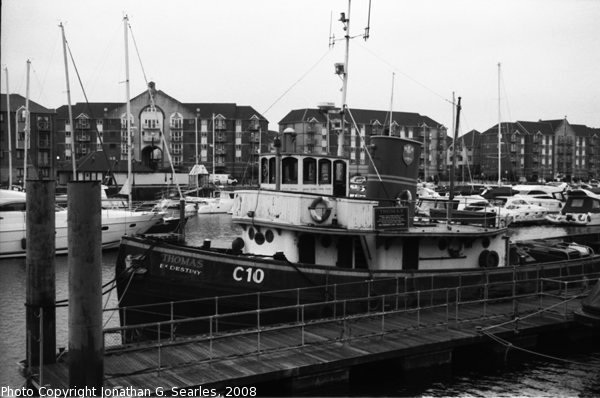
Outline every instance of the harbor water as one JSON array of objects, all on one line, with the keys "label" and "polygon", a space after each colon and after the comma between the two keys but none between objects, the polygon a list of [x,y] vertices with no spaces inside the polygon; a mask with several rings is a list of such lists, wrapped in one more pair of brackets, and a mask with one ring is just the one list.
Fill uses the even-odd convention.
[{"label": "harbor water", "polygon": [[[449,369],[434,372],[426,371],[407,379],[393,374],[393,370],[386,372],[385,377],[362,377],[357,382],[316,392],[317,395],[348,396],[555,396],[600,396],[600,338],[597,344],[573,344],[554,347],[543,352],[544,356],[529,353],[511,354],[507,363],[492,363],[484,358],[463,361]],[[24,379],[19,372],[18,362],[25,358],[25,322],[26,260],[22,259],[0,260],[0,334],[0,387],[18,388],[24,385]],[[217,247],[229,247],[240,228],[232,224],[230,215],[204,215],[191,218],[186,229],[186,238],[200,245],[207,238]],[[57,301],[68,298],[68,275],[67,256],[56,256],[56,287]],[[57,348],[67,347],[68,320],[66,307],[59,307],[56,312],[57,334]],[[103,251],[102,267],[103,282],[108,284],[114,277],[114,268],[117,251]],[[105,309],[118,306],[117,292],[113,290],[103,298]],[[118,315],[106,313],[104,319],[106,327],[118,325]],[[536,229],[529,233],[539,239],[548,231]]]}]

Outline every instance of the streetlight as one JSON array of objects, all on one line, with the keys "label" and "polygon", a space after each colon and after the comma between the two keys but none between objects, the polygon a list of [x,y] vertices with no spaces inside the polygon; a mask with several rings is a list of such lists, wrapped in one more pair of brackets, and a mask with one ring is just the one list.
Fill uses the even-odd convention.
[{"label": "streetlight", "polygon": [[195,165],[199,164],[198,163],[198,119],[200,115],[200,108],[196,108],[195,125]]}]

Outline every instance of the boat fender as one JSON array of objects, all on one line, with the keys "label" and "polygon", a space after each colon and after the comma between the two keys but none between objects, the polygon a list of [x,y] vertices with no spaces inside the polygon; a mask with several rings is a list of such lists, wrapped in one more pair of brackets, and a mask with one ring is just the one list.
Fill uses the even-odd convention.
[{"label": "boat fender", "polygon": [[320,198],[315,199],[308,208],[310,213],[311,218],[318,223],[323,223],[330,217],[332,208],[328,200],[322,197],[318,197]]},{"label": "boat fender", "polygon": [[579,214],[578,216],[578,220],[581,222],[585,222],[586,220],[586,215],[582,213],[583,214]]},{"label": "boat fender", "polygon": [[498,266],[499,264],[499,256],[497,252],[492,250],[487,250],[487,249],[482,251],[479,257],[479,266],[485,268],[493,268]]},{"label": "boat fender", "polygon": [[23,250],[26,250],[26,238],[22,238],[21,241],[21,246]]},{"label": "boat fender", "polygon": [[245,245],[243,239],[239,237],[238,237],[232,241],[232,252],[235,254],[239,254],[241,253],[244,246]]},{"label": "boat fender", "polygon": [[591,216],[588,212],[587,218],[587,222],[591,222],[592,221]]}]

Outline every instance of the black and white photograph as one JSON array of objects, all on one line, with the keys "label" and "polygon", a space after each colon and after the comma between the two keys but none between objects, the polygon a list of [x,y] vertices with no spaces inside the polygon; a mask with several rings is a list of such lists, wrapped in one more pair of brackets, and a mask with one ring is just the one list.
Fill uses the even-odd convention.
[{"label": "black and white photograph", "polygon": [[262,397],[366,397],[593,397],[600,393],[600,0],[201,0],[145,1],[2,0],[0,16],[0,397]]}]

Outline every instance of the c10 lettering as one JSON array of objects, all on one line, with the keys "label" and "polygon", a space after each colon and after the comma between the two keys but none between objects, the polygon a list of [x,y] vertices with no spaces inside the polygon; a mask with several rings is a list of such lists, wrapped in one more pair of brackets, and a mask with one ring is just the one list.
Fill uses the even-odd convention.
[{"label": "c10 lettering", "polygon": [[233,279],[239,282],[244,281],[249,282],[253,282],[259,284],[264,280],[264,270],[257,268],[246,268],[239,266],[233,270]]}]

